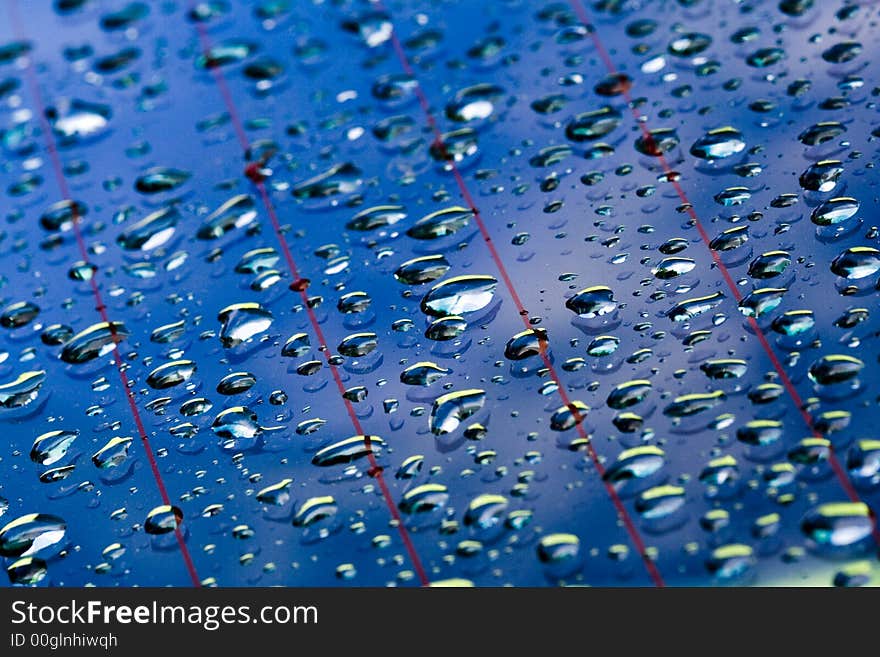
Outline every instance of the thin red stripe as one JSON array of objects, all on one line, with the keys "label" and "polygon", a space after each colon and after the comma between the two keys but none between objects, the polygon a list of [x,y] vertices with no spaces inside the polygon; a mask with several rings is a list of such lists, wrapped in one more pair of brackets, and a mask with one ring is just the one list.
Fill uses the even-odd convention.
[{"label": "thin red stripe", "polygon": [[[472,212],[482,238],[526,329],[533,329],[528,313],[509,274],[502,258],[494,245],[490,232],[454,159],[448,156],[442,133],[430,107],[429,102],[402,46],[392,22],[391,43],[403,69],[415,82],[415,93],[430,128],[434,135],[434,145],[445,157],[464,201]],[[633,520],[613,486],[603,478],[605,471],[582,423],[583,418],[572,403],[548,354],[546,337],[539,333],[540,355],[564,405],[570,409],[576,419],[576,430],[579,436],[586,440],[586,450],[632,542],[639,554],[655,586],[664,587],[664,581],[657,566],[648,554],[646,546]],[[374,2],[376,7],[390,17],[390,13],[381,2]]]},{"label": "thin red stripe", "polygon": [[[674,175],[674,170],[660,149],[655,148],[658,160],[698,231],[702,241],[709,250],[714,262],[736,301],[741,301],[742,296],[731,274],[716,250],[711,248],[711,240],[681,184]],[[821,434],[816,429],[813,419],[762,329],[752,316],[747,320],[797,410],[813,437],[822,438]],[[583,5],[577,0],[569,0],[572,8],[580,21],[588,30],[598,55],[611,75],[618,75],[619,72],[592,23]],[[853,502],[864,503],[853,486],[833,446],[829,445],[830,452],[829,463],[835,475],[848,498]],[[647,123],[640,114],[634,103],[628,86],[624,86],[622,95],[633,115],[636,124],[649,144],[654,141]],[[874,521],[873,538],[880,547],[880,528],[877,527],[876,516],[872,509],[871,516]]]},{"label": "thin red stripe", "polygon": [[[267,188],[259,172],[260,163],[250,163],[245,172],[255,185],[269,218],[276,238],[293,279],[291,289],[299,293],[316,337],[319,343],[319,350],[323,353],[356,434],[363,435],[370,467],[368,473],[376,482],[414,568],[421,585],[429,587],[430,581],[410,535],[401,517],[390,489],[384,477],[383,469],[379,464],[371,448],[371,436],[365,433],[350,400],[345,395],[346,389],[336,365],[332,360],[332,354],[316,315],[309,302],[307,290],[308,282],[300,276],[299,269],[283,234],[277,214]],[[225,105],[241,148],[246,152],[250,149],[250,142],[243,127],[243,123],[224,75],[218,66],[210,69]],[[206,26],[200,22],[195,22],[202,49],[206,53],[210,50],[211,44]]]},{"label": "thin red stripe", "polygon": [[[80,225],[81,219],[78,213],[65,176],[52,129],[46,117],[46,107],[34,68],[32,56],[28,55],[27,66],[25,70],[28,85],[35,104],[38,118],[57,184],[64,200],[72,203],[73,231],[81,258],[87,265],[92,266]],[[152,474],[164,505],[171,506],[171,502],[131,388],[131,382],[127,376],[118,346],[122,339],[116,333],[111,322],[94,274],[89,280],[95,303],[95,309],[110,329],[113,342],[113,360],[122,386],[125,392],[131,414],[149,463]],[[175,534],[185,566],[194,587],[202,586],[178,522],[175,528]],[[16,38],[22,41],[27,41],[26,33],[22,22],[17,0],[10,0],[8,4],[9,16]]]}]

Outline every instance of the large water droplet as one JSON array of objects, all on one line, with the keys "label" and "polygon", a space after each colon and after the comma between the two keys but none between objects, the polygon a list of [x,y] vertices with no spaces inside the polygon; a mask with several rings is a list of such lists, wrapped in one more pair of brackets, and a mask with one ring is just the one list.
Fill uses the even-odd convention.
[{"label": "large water droplet", "polygon": [[470,209],[459,206],[452,206],[432,213],[420,219],[406,231],[408,236],[421,240],[431,240],[452,235],[468,225],[474,213]]},{"label": "large water droplet", "polygon": [[415,363],[407,367],[401,372],[400,379],[402,383],[409,385],[424,386],[428,386],[439,380],[449,374],[450,370],[431,362],[424,361]]},{"label": "large water droplet", "polygon": [[253,223],[257,216],[255,201],[251,195],[242,194],[233,197],[225,202],[207,217],[200,226],[196,234],[199,239],[206,240],[217,239],[235,229],[243,228]]},{"label": "large water droplet", "polygon": [[178,507],[169,505],[161,505],[151,510],[147,516],[144,525],[144,530],[147,534],[156,535],[161,535],[173,532],[178,528],[182,521],[183,517],[183,513]]},{"label": "large water droplet", "polygon": [[848,280],[857,280],[875,275],[880,269],[880,250],[872,247],[862,246],[848,248],[833,260],[830,268],[833,273]]},{"label": "large water droplet", "polygon": [[169,362],[154,369],[147,377],[147,384],[154,389],[159,390],[167,389],[181,384],[189,380],[195,373],[197,369],[197,364],[193,361],[183,359]]},{"label": "large water droplet", "polygon": [[272,314],[257,303],[250,302],[233,304],[221,310],[218,314],[218,319],[221,323],[220,340],[224,347],[231,348],[249,340],[270,327],[273,319]]},{"label": "large water droplet", "polygon": [[711,130],[693,144],[690,150],[691,154],[699,158],[709,160],[715,160],[728,158],[741,152],[745,149],[746,145],[742,134],[734,128],[728,126]]},{"label": "large water droplet", "polygon": [[433,434],[438,435],[450,433],[456,429],[462,421],[477,412],[484,406],[486,399],[485,391],[478,389],[471,389],[448,393],[439,397],[434,401],[431,413],[429,426]]},{"label": "large water droplet", "polygon": [[129,333],[123,322],[99,322],[78,333],[63,345],[60,357],[63,361],[72,364],[82,364],[104,356],[113,351],[117,344],[129,336]]},{"label": "large water droplet", "polygon": [[449,279],[435,286],[426,294],[421,303],[422,312],[437,317],[460,314],[479,310],[487,306],[492,301],[497,284],[497,280],[491,276],[483,275],[466,275]]},{"label": "large water droplet", "polygon": [[617,303],[614,299],[613,291],[609,287],[603,286],[594,286],[582,290],[573,296],[566,300],[565,306],[580,317],[589,318],[593,318],[611,313],[615,311],[617,307]]},{"label": "large water droplet", "polygon": [[0,384],[0,408],[9,409],[14,409],[26,406],[36,399],[40,390],[46,379],[46,372],[42,370],[24,372],[8,383]]},{"label": "large water droplet", "polygon": [[79,430],[56,430],[42,434],[36,438],[31,449],[30,456],[31,460],[42,465],[51,465],[63,459],[78,436]]},{"label": "large water droplet", "polygon": [[69,145],[100,136],[107,130],[112,113],[110,106],[76,99],[63,99],[56,104],[46,109],[46,116],[59,142],[63,145]]},{"label": "large water droplet", "polygon": [[185,183],[191,177],[190,173],[182,170],[168,167],[156,167],[148,170],[137,178],[135,182],[135,189],[144,194],[155,194],[175,190]]},{"label": "large water droplet", "polygon": [[870,538],[874,528],[874,520],[869,508],[863,503],[837,502],[822,504],[810,510],[801,520],[801,530],[808,539],[819,548],[832,550],[851,548]]},{"label": "large water droplet", "polygon": [[312,459],[313,464],[321,467],[325,467],[342,464],[348,464],[371,454],[378,456],[385,444],[384,440],[376,436],[371,436],[359,435],[335,443],[319,450]]},{"label": "large water droplet", "polygon": [[20,517],[12,521],[0,529],[0,555],[9,557],[38,556],[56,554],[62,545],[65,538],[67,525],[63,519],[54,515],[38,513],[32,513]]},{"label": "large water droplet", "polygon": [[131,251],[148,251],[159,247],[167,243],[173,235],[180,216],[176,208],[168,207],[151,214],[131,226],[117,237],[117,242],[123,249]]}]

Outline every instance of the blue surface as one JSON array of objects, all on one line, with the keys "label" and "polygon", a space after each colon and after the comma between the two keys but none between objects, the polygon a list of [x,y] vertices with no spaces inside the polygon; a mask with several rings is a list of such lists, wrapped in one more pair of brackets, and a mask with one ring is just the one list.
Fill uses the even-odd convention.
[{"label": "blue surface", "polygon": [[[544,2],[488,1],[394,2],[388,6],[402,41],[431,28],[444,34],[435,50],[408,52],[444,131],[460,127],[444,115],[444,107],[460,89],[487,81],[505,89],[490,118],[476,125],[480,156],[463,171],[526,308],[548,332],[551,352],[571,397],[589,405],[586,426],[607,468],[624,449],[648,443],[665,451],[664,466],[649,484],[683,486],[687,503],[659,524],[641,516],[628,483],[623,496],[668,585],[726,584],[705,565],[718,546],[749,545],[754,559],[733,584],[831,584],[837,572],[860,572],[877,584],[876,547],[869,539],[831,555],[809,544],[801,529],[802,516],[820,504],[847,501],[828,464],[798,466],[793,484],[773,490],[763,474],[810,434],[787,394],[767,406],[753,405],[746,392],[771,379],[773,369],[657,162],[633,149],[640,132],[620,97],[600,98],[592,89],[608,73],[589,39],[559,44],[560,23],[537,16]],[[297,375],[296,366],[320,353],[293,359],[279,356],[287,337],[312,329],[287,279],[260,293],[234,267],[248,250],[278,246],[260,204],[257,233],[239,230],[213,243],[195,239],[203,218],[235,194],[256,194],[242,172],[245,162],[229,121],[201,131],[196,124],[226,111],[212,75],[194,66],[200,42],[181,2],[150,3],[150,14],[125,31],[104,32],[99,18],[124,3],[89,1],[81,11],[60,16],[47,1],[21,2],[42,92],[50,105],[65,97],[107,104],[113,111],[105,134],[63,149],[73,195],[89,207],[82,224],[112,320],[123,321],[131,334],[122,346],[140,407],[170,395],[164,413],[144,412],[170,497],[182,509],[187,540],[201,579],[221,585],[418,585],[382,498],[361,463],[322,469],[310,464],[315,450],[354,434],[326,365],[313,376]],[[541,395],[540,360],[506,360],[504,346],[523,326],[507,291],[500,283],[488,308],[467,315],[468,330],[455,342],[427,341],[419,302],[431,285],[404,286],[392,278],[396,267],[413,257],[442,252],[452,265],[447,275],[499,275],[473,222],[452,238],[418,243],[404,233],[421,216],[461,202],[454,180],[427,155],[431,139],[416,99],[389,108],[371,93],[376,79],[402,70],[388,42],[371,49],[341,24],[370,8],[365,2],[289,2],[276,21],[257,18],[256,3],[232,2],[228,13],[207,25],[212,43],[241,38],[284,66],[283,84],[260,94],[239,63],[222,68],[252,142],[271,138],[279,147],[268,184],[300,269],[322,301],[317,311],[331,349],[353,332],[375,331],[380,347],[364,359],[345,358],[346,386],[364,385],[369,396],[354,406],[366,430],[389,444],[381,459],[396,498],[422,483],[443,484],[451,496],[443,509],[404,518],[432,581],[462,578],[481,586],[648,585],[652,583],[585,452],[567,449],[575,433],[551,431],[549,417],[562,404],[556,394]],[[843,460],[857,440],[876,439],[877,273],[853,296],[842,295],[829,263],[848,247],[876,246],[875,43],[876,3],[819,2],[799,19],[781,13],[776,2],[656,2],[603,2],[590,13],[617,67],[633,79],[632,93],[651,128],[675,128],[680,145],[667,155],[710,236],[747,223],[750,240],[722,256],[741,289],[788,287],[780,307],[759,320],[814,418],[831,410],[851,413],[849,425],[829,437]],[[20,78],[23,86],[0,100],[0,129],[23,123],[31,132],[25,152],[6,150],[0,183],[4,190],[29,171],[44,182],[24,197],[4,196],[0,250],[0,300],[36,302],[40,316],[21,329],[2,329],[0,384],[31,370],[46,370],[46,382],[28,407],[0,413],[6,444],[0,451],[0,494],[9,502],[0,524],[37,511],[65,519],[67,550],[50,556],[43,585],[189,585],[176,544],[144,533],[145,516],[162,501],[137,441],[121,467],[99,471],[89,459],[110,437],[137,435],[109,355],[83,365],[67,365],[39,339],[43,328],[58,322],[80,331],[98,321],[89,286],[66,275],[78,255],[69,231],[58,248],[44,250],[40,213],[60,199],[19,61],[0,65],[0,79]],[[290,188],[343,161],[361,169],[360,203],[301,203]],[[130,225],[176,198],[182,218],[169,242],[149,252],[124,252],[115,241]],[[217,312],[239,302],[258,302],[273,313],[272,327],[241,348],[223,348]],[[81,431],[64,460],[77,468],[62,482],[43,484],[29,454],[36,436],[61,428]],[[433,400],[445,391],[485,389],[486,406],[449,435],[432,436],[427,422]],[[621,109],[621,124],[602,139],[614,150],[598,160],[582,156],[596,142],[570,143],[564,129],[573,116],[608,104]],[[253,450],[225,450],[210,426],[219,410],[241,404],[255,411],[267,431]],[[475,529],[462,522],[469,502],[481,494],[502,494],[512,510],[534,512],[524,529]],[[623,434],[605,400],[616,385],[635,379],[651,380],[651,395],[629,410],[645,418],[643,433]],[[729,124],[743,133],[746,150],[711,167],[688,151],[708,131]],[[835,239],[819,233],[809,214],[819,201],[841,195],[860,200],[860,212]],[[832,354],[854,355],[866,364],[856,381],[817,388],[806,374],[814,360]],[[600,321],[584,322],[564,306],[567,296],[596,284],[611,287],[619,307]],[[751,420],[770,418],[782,423],[778,451],[763,459],[736,439],[736,431]],[[403,205],[408,218],[380,235],[344,229],[358,210],[389,203]],[[694,271],[668,282],[652,277],[661,243],[686,238]],[[189,171],[190,181],[172,193],[148,196],[134,190],[136,176],[156,165]],[[797,178],[812,162],[840,158],[845,171],[831,194],[806,193]],[[370,130],[378,121],[401,113],[414,119],[412,149],[382,149]],[[724,403],[679,423],[662,412],[676,396],[714,390],[726,392]],[[145,381],[151,370],[174,358],[193,360],[199,369],[187,384],[154,391]],[[699,477],[708,462],[725,454],[737,459],[740,484],[719,497]],[[772,318],[798,308],[815,311],[815,327],[800,344],[768,329]],[[556,532],[579,537],[577,557],[549,567],[538,559],[538,541]],[[746,271],[753,257],[772,250],[790,251],[793,264],[777,280],[752,280]],[[680,300],[722,291],[723,303],[684,326],[665,315]],[[331,494],[337,515],[305,530],[290,519],[307,499]],[[403,385],[400,370],[418,361],[433,361],[453,373],[427,388]],[[695,57],[676,58],[666,50],[677,31],[710,34],[712,46]],[[698,366],[717,357],[744,359],[749,367],[740,379],[711,381]],[[847,132],[816,148],[798,142],[800,132],[820,121],[841,121]],[[142,50],[138,60],[116,74],[96,74],[95,60],[132,45]],[[258,382],[246,393],[223,397],[215,389],[223,375],[247,370]],[[258,490],[291,477],[288,505],[269,508],[255,499]],[[863,49],[854,60],[836,65],[821,59],[824,50],[841,41],[858,41]],[[752,197],[741,206],[723,208],[712,197],[731,186],[748,186]],[[336,301],[354,290],[373,299],[365,313],[342,315]],[[540,149],[564,143],[574,151],[546,168],[529,164]],[[746,65],[747,55],[774,45],[787,55],[768,69]],[[167,346],[149,341],[152,330],[183,319],[185,335]],[[614,335],[620,346],[610,357],[587,356],[586,347],[596,335]],[[504,40],[499,55],[481,62],[467,52],[487,36]],[[181,417],[180,404],[195,395],[208,397],[215,407],[197,418]],[[729,511],[730,526],[712,535],[698,521],[713,508]],[[530,103],[549,94],[564,94],[565,106],[554,115],[538,115]],[[846,308],[868,308],[869,318],[850,330],[833,325]],[[413,480],[394,479],[399,464],[420,453],[425,464]],[[350,260],[338,273],[317,252],[330,243]],[[310,38],[323,46],[315,61],[304,62],[292,49]],[[626,26],[647,17],[658,23],[652,35],[627,37]],[[125,270],[140,261],[157,265],[154,278],[138,279]],[[754,523],[779,513],[777,532],[761,539]],[[63,48],[88,44],[95,54],[72,64]],[[296,425],[317,417],[327,422],[314,435],[297,435]],[[462,429],[478,421],[488,429],[482,442],[465,439]],[[755,40],[737,45],[729,37],[744,26],[758,28]],[[192,438],[176,438],[170,429],[188,420],[200,429]],[[785,90],[798,77],[812,82],[805,96],[793,98]],[[712,331],[707,341],[685,348],[682,338],[697,329]],[[760,164],[761,174],[743,179],[733,168],[748,161]],[[864,502],[877,508],[879,484],[858,488]],[[798,203],[779,209],[770,202],[785,192],[798,195]],[[822,109],[822,100],[840,95],[850,103],[839,110]],[[118,541],[126,552],[114,561],[101,552]],[[281,389],[289,396],[284,406],[269,404],[270,392]],[[179,251],[189,257],[173,272],[163,267]],[[10,23],[2,18],[0,44],[14,40]],[[766,114],[748,108],[758,98],[775,104]],[[573,373],[560,365],[580,356],[587,365]],[[408,334],[390,329],[401,318],[415,322]],[[561,76],[582,74],[583,84],[562,87]],[[579,179],[594,170],[605,179],[589,187]],[[856,3],[857,15],[841,20],[837,10]],[[482,544],[476,555],[462,556],[468,540]],[[250,540],[233,536],[241,524],[254,531]],[[542,192],[542,182],[555,173],[559,186]],[[349,580],[337,573],[345,563],[357,571]],[[847,74],[863,80],[841,91]],[[644,65],[662,54],[663,68]],[[400,402],[389,414],[383,400]]]}]

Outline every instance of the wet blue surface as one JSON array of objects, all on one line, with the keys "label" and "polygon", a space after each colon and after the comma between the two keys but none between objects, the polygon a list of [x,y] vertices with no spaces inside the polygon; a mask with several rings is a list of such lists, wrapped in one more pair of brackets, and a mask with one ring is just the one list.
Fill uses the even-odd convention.
[{"label": "wet blue surface", "polygon": [[[118,467],[98,470],[90,457],[113,436],[137,436],[109,355],[70,366],[39,335],[56,322],[80,332],[98,321],[89,284],[67,276],[79,256],[70,230],[50,249],[39,216],[61,198],[24,78],[25,58],[32,57],[47,104],[70,98],[105,104],[113,111],[106,132],[61,149],[73,197],[89,207],[81,223],[111,319],[123,322],[131,335],[120,345],[171,499],[184,513],[183,527],[200,579],[221,585],[418,585],[412,566],[364,460],[322,469],[310,463],[315,451],[355,434],[282,259],[279,283],[259,292],[250,287],[255,276],[234,271],[245,252],[278,245],[261,204],[255,223],[210,242],[195,237],[206,215],[237,194],[257,194],[242,173],[245,161],[211,72],[197,69],[198,34],[181,3],[150,3],[148,14],[125,30],[101,30],[100,18],[126,3],[87,2],[82,10],[60,15],[49,2],[21,2],[32,53],[0,65],[0,79],[20,79],[21,87],[0,98],[5,155],[0,189],[35,173],[43,182],[26,195],[4,194],[0,255],[0,300],[39,305],[39,316],[21,328],[2,328],[0,385],[29,370],[47,373],[35,400],[19,409],[0,409],[7,444],[0,452],[0,495],[9,501],[0,524],[30,513],[52,514],[67,521],[63,541],[33,553],[48,563],[39,585],[189,585],[176,541],[144,532],[145,517],[162,502],[138,440]],[[640,132],[621,96],[601,97],[594,88],[608,73],[589,38],[565,39],[575,22],[566,2],[391,2],[388,10],[443,131],[472,127],[479,151],[460,166],[533,324],[547,330],[550,352],[570,397],[591,407],[584,424],[607,468],[625,450],[650,444],[663,450],[663,467],[644,481],[623,481],[619,490],[666,582],[671,585],[876,583],[876,545],[862,531],[834,535],[844,545],[819,547],[802,530],[802,518],[820,505],[849,501],[826,460],[809,463],[797,448],[811,434],[787,393],[764,405],[752,402],[757,386],[779,380],[657,160],[633,148]],[[508,290],[499,284],[488,307],[465,315],[468,328],[456,341],[430,341],[419,303],[434,283],[404,286],[392,274],[412,257],[443,253],[451,276],[500,275],[473,222],[452,236],[420,242],[405,231],[428,213],[463,203],[453,179],[428,153],[432,137],[413,94],[391,104],[373,94],[376,80],[403,72],[387,40],[372,47],[342,26],[369,11],[367,3],[262,3],[285,8],[276,18],[258,17],[257,3],[220,2],[228,11],[206,25],[213,44],[234,40],[256,44],[255,53],[222,69],[252,144],[271,139],[277,147],[267,184],[331,349],[352,333],[375,332],[379,347],[367,356],[341,358],[346,387],[364,386],[368,396],[353,405],[366,431],[387,442],[381,461],[396,499],[425,483],[445,486],[449,496],[442,508],[403,517],[431,580],[466,579],[477,585],[651,585],[651,580],[574,430],[552,431],[549,417],[562,405],[537,357],[515,362],[505,357],[505,343],[524,328]],[[757,319],[812,416],[841,428],[827,434],[845,466],[860,441],[876,439],[877,273],[849,282],[831,272],[831,262],[848,247],[877,247],[874,42],[876,3],[818,3],[799,17],[783,13],[776,2],[656,2],[590,2],[590,16],[651,129],[674,128],[677,142],[666,155],[709,235],[747,225],[749,241],[721,255],[742,294],[765,287],[786,288],[780,306]],[[221,345],[219,310],[241,302],[258,302],[274,316],[270,327],[234,349]],[[428,428],[432,402],[443,393],[469,389],[485,390],[486,404],[451,433],[435,437]],[[29,454],[36,436],[60,428],[81,432],[59,465],[77,466],[64,480],[45,484]],[[154,250],[124,251],[116,239],[135,222],[172,203],[182,216],[169,240]],[[304,203],[290,194],[295,185],[346,161],[357,167],[355,191]],[[253,410],[266,430],[253,444],[229,446],[210,428],[219,411],[239,405]],[[457,92],[480,82],[501,86],[489,117],[462,125],[444,112]],[[746,147],[736,156],[708,164],[689,151],[709,130],[730,125],[739,130]],[[618,127],[595,141],[575,142],[565,138],[572,117],[607,105],[620,111]],[[865,368],[848,381],[819,387],[807,374],[812,363],[829,354],[860,358]],[[597,319],[578,318],[564,303],[572,294],[599,284],[612,288],[616,309]],[[835,232],[811,223],[812,208],[834,197],[855,197],[861,208]],[[193,174],[173,192],[144,196],[133,185],[142,172],[162,165]],[[361,233],[345,227],[358,211],[385,204],[401,205],[407,217],[396,225]],[[693,270],[667,281],[653,276],[664,242],[685,239]],[[797,178],[812,162],[840,159],[843,172],[832,192],[802,190]],[[187,382],[161,391],[148,386],[147,376],[161,364],[190,359],[199,369]],[[723,390],[723,402],[686,419],[663,413],[677,397]],[[504,496],[507,508],[484,527],[464,522],[468,504],[484,494]],[[763,252],[788,251],[791,265],[774,280],[749,276],[749,263]],[[737,439],[737,431],[756,419],[779,422],[778,441],[757,449]],[[632,408],[612,409],[605,402],[616,385],[648,379],[651,393]],[[429,360],[452,373],[426,388],[400,383],[402,369]],[[719,293],[720,304],[686,323],[666,316],[677,302]],[[794,310],[812,310],[815,326],[798,337],[780,335],[772,320]],[[577,548],[550,565],[540,559],[539,541],[556,533],[576,536]],[[332,496],[336,513],[304,528],[291,523],[309,499]],[[245,67],[271,59],[284,68],[276,88],[261,93]],[[714,359],[741,359],[747,365],[741,378],[710,380],[699,365]],[[820,122],[839,122],[846,130],[817,147],[801,143],[800,133]],[[854,476],[863,502],[877,508],[880,482],[869,463]],[[674,56],[668,46],[688,32],[711,36],[709,47],[688,57]],[[221,377],[244,370],[257,380],[249,391],[225,397],[215,390]],[[99,59],[134,46],[141,56],[117,73],[99,73]],[[400,115],[407,130],[396,144],[383,143],[372,133],[378,122]],[[289,477],[290,500],[278,508],[256,500],[258,492]],[[706,465],[725,456],[737,462],[726,484],[706,483]],[[296,358],[281,357],[282,344],[298,331],[311,335],[311,352]],[[337,301],[350,292],[365,292],[372,301],[363,313],[342,314]],[[835,64],[822,54],[839,41],[862,44],[853,60]],[[749,55],[764,47],[781,47],[785,57],[765,69],[747,64]],[[150,341],[155,328],[183,320],[186,331],[168,345]],[[530,162],[544,148],[562,145],[572,149],[561,161],[538,167]],[[751,192],[742,206],[722,207],[713,197],[739,185]],[[613,355],[589,356],[588,344],[603,334],[620,342]],[[214,407],[198,417],[181,416],[181,403],[203,395]],[[419,454],[424,464],[412,479],[394,478],[401,463]],[[846,310],[862,308],[868,318],[849,329],[834,323]],[[559,93],[559,111],[541,115],[531,104]],[[529,511],[532,521],[519,529],[504,524],[513,511]],[[642,417],[637,432],[621,431],[623,411]],[[433,29],[443,36],[421,49],[410,40]],[[637,20],[657,22],[651,34],[629,37]],[[672,500],[653,515],[644,509],[662,492]],[[486,428],[482,441],[465,437],[465,428],[478,422]],[[307,436],[294,429],[317,417],[326,423]],[[310,358],[324,365],[309,377],[296,372]],[[12,26],[0,19],[0,45],[13,41]],[[731,34],[754,27],[754,40],[734,44]],[[64,49],[84,46],[91,54],[69,62]],[[801,97],[787,91],[798,78],[811,83]],[[791,469],[792,482],[778,486],[770,474]],[[187,421],[199,430],[190,437],[174,436]],[[719,548],[727,568],[707,567]],[[412,331],[392,331],[392,323],[408,318]],[[288,395],[282,406],[269,402],[277,389]],[[22,145],[10,139],[18,125],[25,133]],[[136,276],[141,263],[153,269],[148,279]],[[603,157],[584,157],[601,142]]]}]

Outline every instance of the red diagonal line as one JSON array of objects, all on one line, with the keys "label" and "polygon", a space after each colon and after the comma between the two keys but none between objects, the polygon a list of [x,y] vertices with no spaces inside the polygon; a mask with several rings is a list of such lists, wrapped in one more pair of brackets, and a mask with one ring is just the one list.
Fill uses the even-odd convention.
[{"label": "red diagonal line", "polygon": [[[53,131],[46,116],[46,104],[39,86],[32,55],[28,53],[25,74],[36,109],[38,119],[57,184],[64,200],[71,203],[72,219],[72,229],[82,261],[93,271],[89,280],[95,303],[95,309],[109,329],[113,343],[113,360],[135,425],[149,463],[152,474],[164,505],[171,506],[171,502],[131,388],[132,384],[126,373],[123,359],[118,346],[123,338],[117,334],[116,328],[110,321],[95,275],[96,269],[91,262],[80,225],[81,221],[76,202],[72,197],[64,172]],[[201,586],[192,558],[180,527],[183,518],[179,518],[174,531],[186,569],[195,588]],[[8,10],[15,37],[21,41],[27,41],[26,33],[22,22],[17,0],[9,0]]]},{"label": "red diagonal line", "polygon": [[[301,277],[298,266],[286,241],[273,202],[260,172],[261,165],[266,163],[253,162],[245,168],[245,174],[255,185],[271,223],[276,238],[293,280],[289,288],[299,293],[314,333],[319,343],[319,350],[323,353],[356,434],[363,436],[370,468],[367,473],[377,482],[383,498],[422,586],[429,586],[430,581],[408,530],[405,525],[372,448],[371,436],[365,433],[353,405],[346,395],[346,389],[327,343],[325,336],[310,301],[307,291],[309,280]],[[220,67],[214,66],[209,69],[212,74],[225,105],[241,148],[246,154],[250,149],[250,144],[232,94]],[[207,54],[212,46],[205,24],[201,22],[195,22],[203,52]]]},{"label": "red diagonal line", "polygon": [[[724,280],[737,302],[742,301],[742,296],[730,272],[721,259],[719,253],[711,247],[711,240],[698,215],[661,148],[656,145],[647,123],[638,111],[630,92],[630,85],[626,84],[622,88],[622,95],[644,137],[650,151],[655,154],[665,174],[666,179],[671,183],[709,252]],[[748,317],[747,321],[765,352],[791,400],[813,437],[824,438],[815,427],[814,421],[796,388],[773,349],[765,334],[754,317]],[[585,8],[578,0],[569,0],[571,7],[590,35],[598,55],[611,75],[620,75],[603,42],[593,25]],[[861,498],[849,478],[833,446],[829,442],[829,463],[838,481],[850,501],[867,505]],[[874,511],[870,510],[872,520],[874,524],[872,534],[876,544],[880,547],[880,528],[878,528]]]},{"label": "red diagonal line", "polygon": [[[441,132],[426,95],[400,41],[390,18],[391,14],[381,1],[375,1],[374,6],[387,15],[392,25],[390,41],[404,71],[413,80],[415,93],[430,128],[434,136],[434,146],[442,155],[452,173],[462,198],[472,212],[482,238],[525,327],[529,331],[533,330],[529,315],[508,272],[500,253],[496,249],[491,234],[455,161],[449,154]],[[646,546],[633,520],[612,484],[604,478],[605,469],[582,423],[583,417],[577,407],[573,404],[547,351],[548,343],[545,333],[536,332],[539,342],[539,354],[564,406],[570,410],[576,419],[576,431],[586,444],[586,451],[604,485],[608,495],[633,544],[637,550],[654,584],[659,588],[665,585],[657,566],[648,554]]]}]

